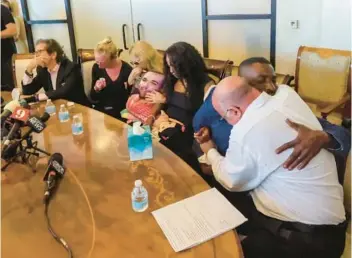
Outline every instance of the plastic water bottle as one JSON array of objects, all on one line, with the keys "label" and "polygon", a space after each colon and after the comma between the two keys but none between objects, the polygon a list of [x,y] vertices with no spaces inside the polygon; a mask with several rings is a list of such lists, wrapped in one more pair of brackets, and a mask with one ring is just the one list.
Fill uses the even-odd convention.
[{"label": "plastic water bottle", "polygon": [[81,114],[77,114],[73,116],[72,129],[72,134],[75,135],[79,135],[83,133],[83,125],[82,116]]},{"label": "plastic water bottle", "polygon": [[51,116],[55,115],[56,113],[56,107],[51,100],[52,99],[47,99],[47,102],[45,107],[45,111]]},{"label": "plastic water bottle", "polygon": [[65,104],[61,104],[59,112],[59,118],[60,122],[65,122],[69,121],[69,112],[67,108],[66,109]]},{"label": "plastic water bottle", "polygon": [[137,212],[141,212],[145,211],[148,207],[148,193],[147,191],[142,184],[142,181],[140,180],[136,180],[135,182],[135,186],[131,194],[132,200],[132,206],[133,210]]}]

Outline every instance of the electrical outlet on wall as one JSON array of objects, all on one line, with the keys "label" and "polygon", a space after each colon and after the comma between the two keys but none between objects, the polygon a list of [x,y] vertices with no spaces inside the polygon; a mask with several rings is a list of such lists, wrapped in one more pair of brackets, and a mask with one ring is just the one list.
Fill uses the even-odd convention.
[{"label": "electrical outlet on wall", "polygon": [[299,21],[297,20],[291,20],[290,23],[291,28],[294,29],[298,29],[299,27]]}]

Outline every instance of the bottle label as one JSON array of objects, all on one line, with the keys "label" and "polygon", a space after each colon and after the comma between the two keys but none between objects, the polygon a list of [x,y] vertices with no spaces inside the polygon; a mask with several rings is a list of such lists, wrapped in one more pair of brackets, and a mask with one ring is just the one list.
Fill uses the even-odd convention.
[{"label": "bottle label", "polygon": [[82,123],[75,123],[73,124],[72,125],[72,132],[74,135],[78,135],[82,133],[83,133],[83,127]]},{"label": "bottle label", "polygon": [[59,120],[62,122],[68,121],[69,119],[69,113],[67,112],[60,112],[59,115]]},{"label": "bottle label", "polygon": [[133,200],[132,203],[132,207],[135,211],[139,211],[144,209],[148,204],[148,201],[146,197],[145,200],[139,201],[137,201]]},{"label": "bottle label", "polygon": [[45,111],[49,114],[52,114],[56,112],[56,108],[53,104],[52,106],[49,106],[45,107]]}]

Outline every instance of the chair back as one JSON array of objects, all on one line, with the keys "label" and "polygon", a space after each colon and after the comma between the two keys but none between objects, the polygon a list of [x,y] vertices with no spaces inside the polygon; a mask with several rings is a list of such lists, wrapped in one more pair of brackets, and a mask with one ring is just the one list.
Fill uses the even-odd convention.
[{"label": "chair back", "polygon": [[130,63],[129,50],[121,50],[120,55],[119,53],[119,58],[123,61],[129,64],[130,66]]},{"label": "chair back", "polygon": [[[34,54],[30,53],[25,53],[27,54],[14,54],[12,57],[12,71],[14,84],[15,88],[17,88],[22,89],[22,85],[21,82],[25,73],[25,71],[27,67],[30,62],[34,57]],[[36,70],[34,70],[34,77],[36,74]],[[40,92],[45,92],[42,88]]]},{"label": "chair back", "polygon": [[[229,60],[223,61],[225,60],[220,60],[207,58],[203,58],[206,66],[207,71],[212,79],[217,83],[221,80],[229,76],[231,76],[232,73],[233,61]],[[164,55],[166,51],[158,49],[157,51],[162,55]]]},{"label": "chair back", "polygon": [[79,65],[80,64],[83,81],[84,89],[85,93],[88,98],[89,99],[91,87],[92,85],[92,68],[95,62],[94,54],[94,50],[92,49],[78,49],[78,56],[77,54],[78,60],[77,59]]},{"label": "chair back", "polygon": [[217,79],[216,83],[225,78],[232,75],[232,69],[233,61],[229,60],[223,61],[225,60],[220,60],[214,59],[204,58],[204,60],[208,73],[215,76]]},{"label": "chair back", "polygon": [[282,85],[282,84],[286,85],[290,85],[291,83],[294,79],[294,77],[288,74],[282,74],[276,73],[276,81],[277,85]]},{"label": "chair back", "polygon": [[296,66],[296,73],[295,78],[296,86],[296,90],[303,99],[309,102],[320,104],[328,103],[327,104],[339,102],[347,93],[349,95],[351,66],[351,52],[347,51],[330,49],[301,46],[298,51]]}]

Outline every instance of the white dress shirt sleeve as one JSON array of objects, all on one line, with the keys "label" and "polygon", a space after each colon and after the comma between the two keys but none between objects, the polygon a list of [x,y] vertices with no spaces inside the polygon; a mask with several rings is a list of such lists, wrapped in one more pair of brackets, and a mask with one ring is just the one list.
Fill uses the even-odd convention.
[{"label": "white dress shirt sleeve", "polygon": [[23,79],[22,81],[23,85],[27,85],[30,84],[33,80],[34,79],[30,77],[26,74],[24,74]]},{"label": "white dress shirt sleeve", "polygon": [[256,163],[252,154],[244,147],[237,143],[230,140],[230,144],[225,157],[223,156],[214,148],[208,151],[207,156],[208,160],[211,164],[214,175],[217,181],[230,191],[245,191],[250,190],[256,187],[261,182]]}]

